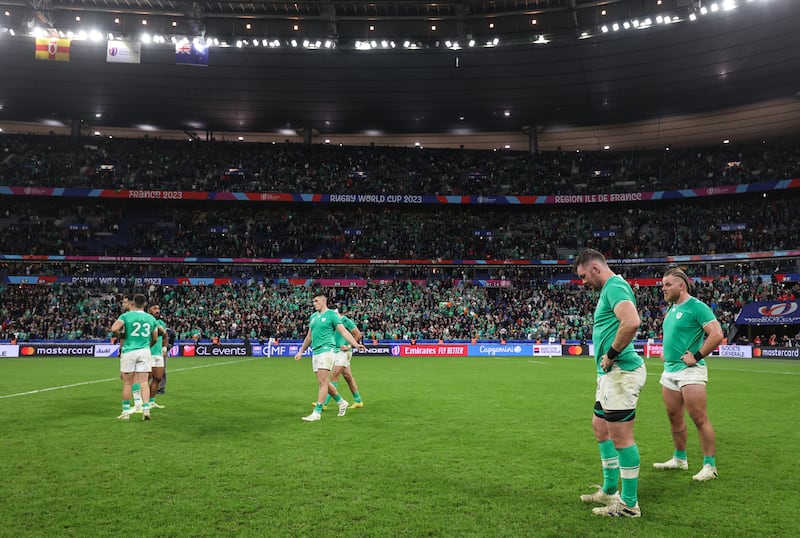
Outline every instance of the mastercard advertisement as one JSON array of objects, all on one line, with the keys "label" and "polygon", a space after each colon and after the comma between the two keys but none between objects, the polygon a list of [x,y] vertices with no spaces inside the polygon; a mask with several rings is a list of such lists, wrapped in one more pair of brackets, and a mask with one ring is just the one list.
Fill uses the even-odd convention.
[{"label": "mastercard advertisement", "polygon": [[589,349],[587,345],[574,344],[576,345],[572,345],[564,346],[566,353],[564,354],[571,356],[578,356],[589,355]]},{"label": "mastercard advertisement", "polygon": [[95,356],[95,344],[68,343],[62,344],[38,343],[32,344],[24,344],[19,346],[19,353],[21,357],[40,356]]},{"label": "mastercard advertisement", "polygon": [[119,344],[111,344],[67,343],[43,343],[37,342],[17,345],[7,344],[0,344],[0,358],[7,357],[60,357],[64,356],[71,357],[119,357]]}]

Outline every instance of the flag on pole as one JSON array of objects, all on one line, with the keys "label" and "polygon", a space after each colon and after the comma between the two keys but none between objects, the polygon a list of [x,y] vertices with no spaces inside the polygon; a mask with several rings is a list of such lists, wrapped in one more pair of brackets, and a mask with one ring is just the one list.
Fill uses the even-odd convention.
[{"label": "flag on pole", "polygon": [[37,37],[35,41],[35,58],[43,60],[61,61],[68,62],[70,58],[70,39],[53,37]]},{"label": "flag on pole", "polygon": [[133,63],[137,64],[141,63],[141,43],[116,40],[109,40],[107,44],[107,62],[114,63]]},{"label": "flag on pole", "polygon": [[175,44],[176,56],[176,64],[185,65],[208,66],[208,49],[205,45],[197,43],[181,42]]}]

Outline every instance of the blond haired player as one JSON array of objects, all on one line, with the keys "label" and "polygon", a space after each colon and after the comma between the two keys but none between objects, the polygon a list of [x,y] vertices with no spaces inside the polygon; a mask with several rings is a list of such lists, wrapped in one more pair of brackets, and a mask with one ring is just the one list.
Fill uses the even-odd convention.
[{"label": "blond haired player", "polygon": [[666,272],[662,279],[662,288],[665,299],[670,305],[663,322],[663,353],[664,371],[661,376],[662,396],[670,423],[675,450],[672,458],[662,463],[654,463],[656,469],[667,469],[687,470],[688,464],[686,451],[688,437],[685,419],[685,411],[689,414],[697,428],[704,456],[703,467],[692,478],[698,481],[713,480],[718,476],[715,457],[716,447],[715,433],[707,415],[707,393],[708,371],[704,360],[723,340],[722,329],[711,308],[690,294],[691,282],[686,274],[678,268],[672,268]]}]

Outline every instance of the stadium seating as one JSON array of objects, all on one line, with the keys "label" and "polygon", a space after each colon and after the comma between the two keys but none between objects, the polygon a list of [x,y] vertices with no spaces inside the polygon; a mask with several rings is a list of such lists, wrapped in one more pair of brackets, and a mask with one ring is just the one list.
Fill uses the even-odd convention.
[{"label": "stadium seating", "polygon": [[[628,278],[659,278],[665,266],[647,260],[666,256],[796,250],[795,211],[800,195],[788,191],[705,197],[699,199],[584,205],[477,206],[473,205],[414,206],[281,204],[13,197],[3,198],[0,275],[114,276],[124,280],[111,284],[0,285],[0,338],[104,339],[119,310],[118,293],[136,288],[162,304],[165,318],[180,338],[301,338],[307,318],[311,287],[290,284],[322,278],[362,278],[369,286],[331,288],[371,339],[587,339],[593,302],[587,291],[578,289],[570,266],[461,264],[448,266],[369,264],[363,260],[567,260],[584,248],[593,246],[610,257],[642,262],[619,268]],[[0,135],[0,185],[316,193],[377,193],[514,195],[648,191],[776,181],[799,176],[800,146],[784,140],[747,146],[642,152],[530,153],[405,148],[316,146],[187,141],[90,139],[76,146],[68,137]],[[799,271],[796,258],[746,260],[735,263],[690,265],[691,275],[716,277],[695,292],[712,305],[725,329],[743,302],[799,293],[795,283],[764,282],[761,275]],[[664,304],[657,286],[637,288],[643,337],[658,337]],[[239,277],[248,283],[217,286],[141,286],[134,277]],[[184,261],[120,263],[48,262],[30,256],[165,256]],[[318,263],[187,264],[186,257],[351,260],[334,266]],[[506,279],[511,286],[497,289],[469,283],[481,279]]]}]

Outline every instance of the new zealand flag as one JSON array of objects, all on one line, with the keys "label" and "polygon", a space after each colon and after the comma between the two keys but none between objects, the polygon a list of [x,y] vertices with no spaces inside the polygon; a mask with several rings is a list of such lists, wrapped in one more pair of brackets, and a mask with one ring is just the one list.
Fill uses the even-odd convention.
[{"label": "new zealand flag", "polygon": [[176,55],[176,64],[185,65],[208,66],[208,49],[204,44],[182,42],[175,45]]}]

